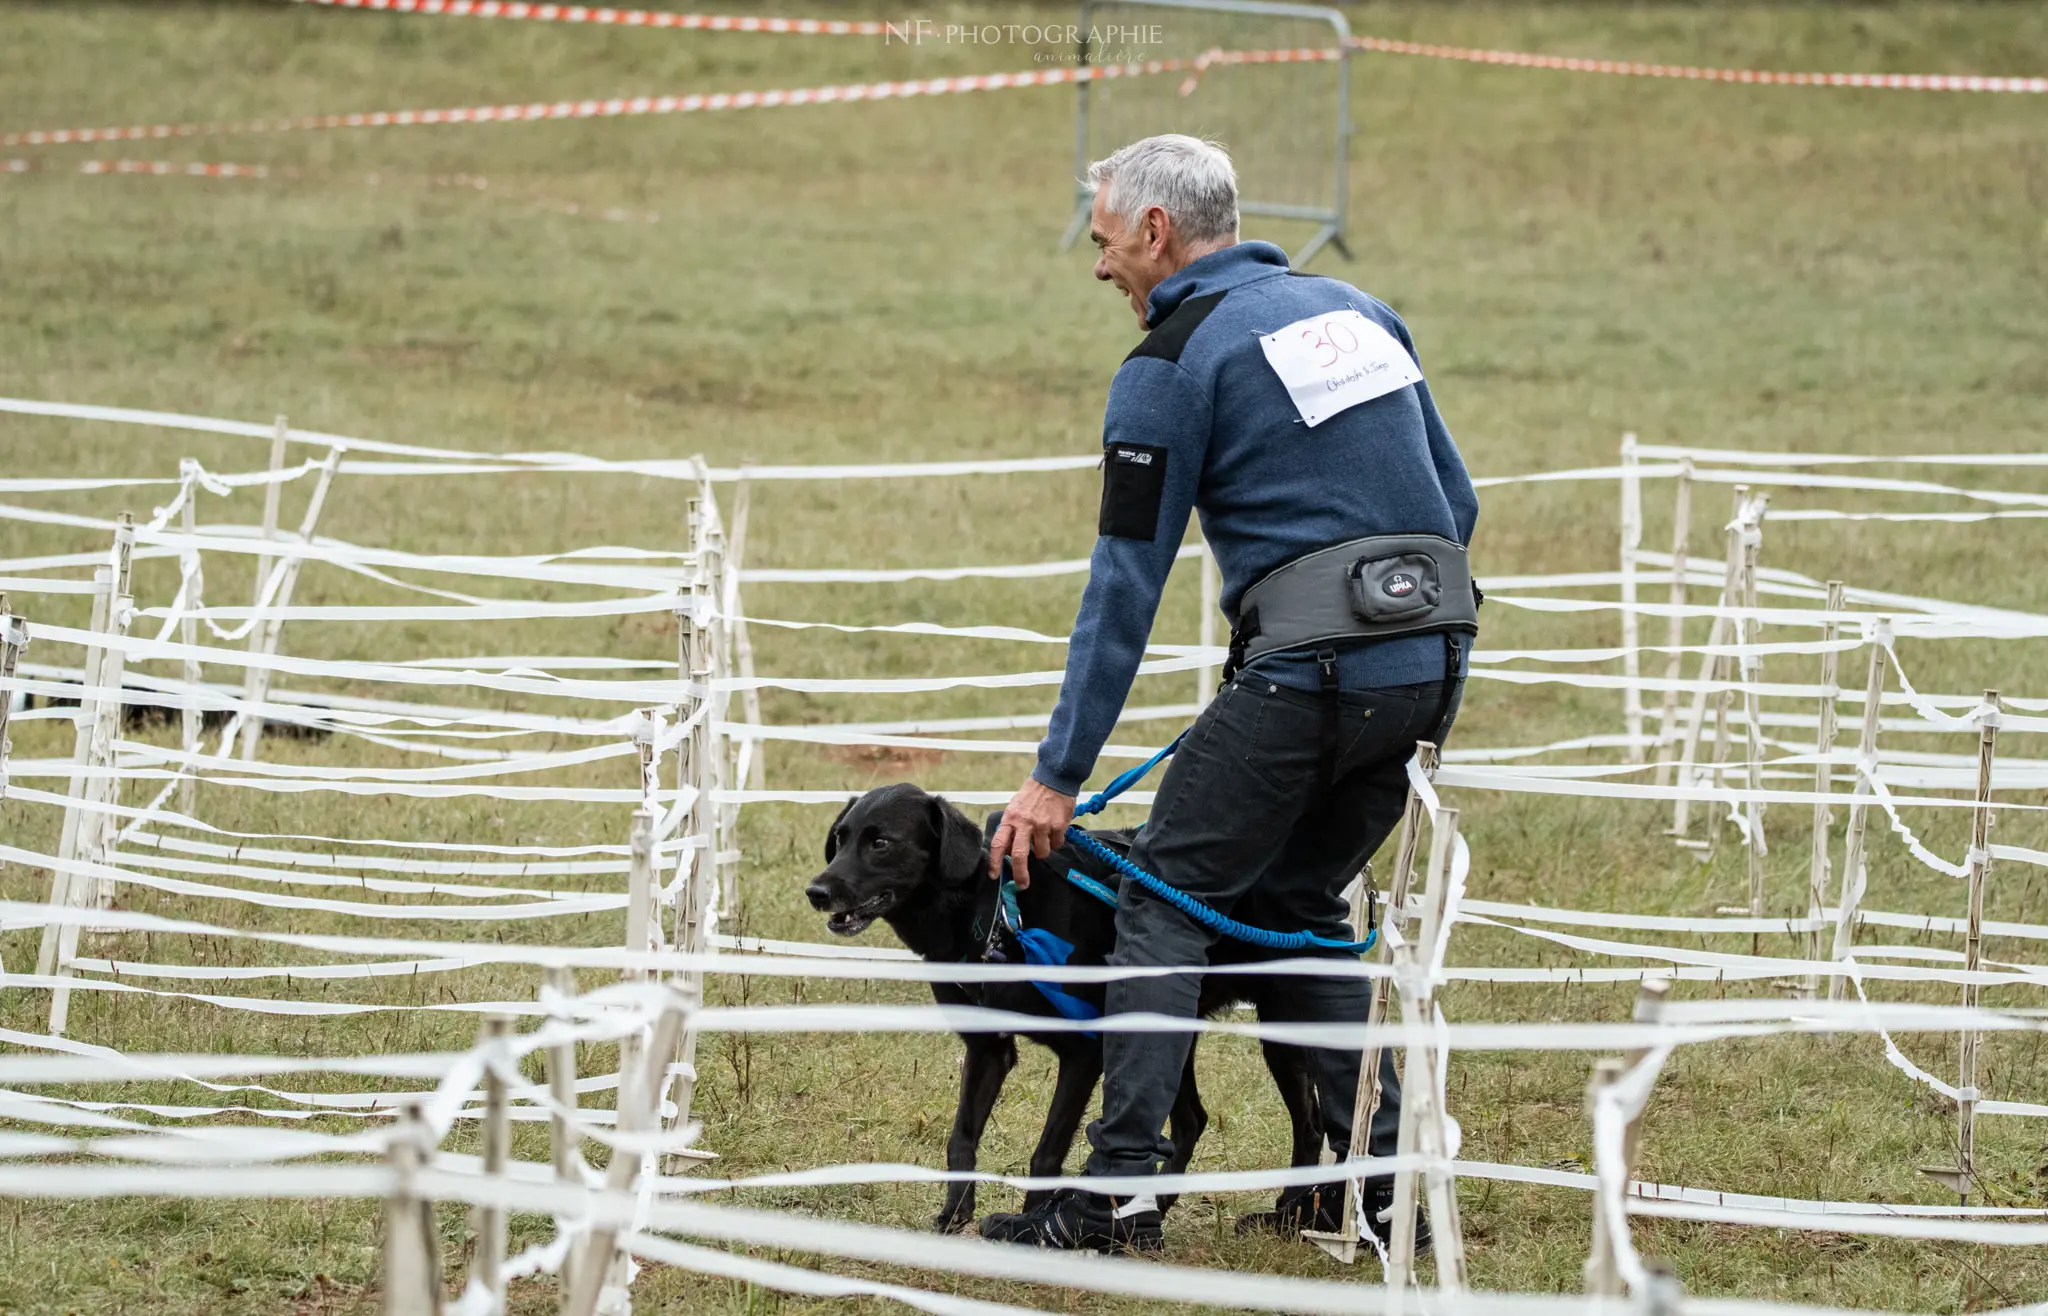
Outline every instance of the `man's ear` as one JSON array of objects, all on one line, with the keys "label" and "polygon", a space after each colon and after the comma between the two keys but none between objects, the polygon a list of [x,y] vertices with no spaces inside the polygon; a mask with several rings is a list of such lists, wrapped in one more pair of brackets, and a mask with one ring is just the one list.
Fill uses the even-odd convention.
[{"label": "man's ear", "polygon": [[1171,219],[1164,207],[1152,206],[1143,211],[1140,235],[1147,255],[1155,259],[1163,256],[1171,238]]},{"label": "man's ear", "polygon": [[933,796],[930,801],[931,819],[937,838],[935,865],[940,882],[962,882],[985,870],[986,856],[982,833],[967,816],[941,797]]},{"label": "man's ear", "polygon": [[858,797],[850,797],[847,803],[836,817],[828,830],[824,848],[824,861],[829,864],[834,858],[838,849],[837,832],[839,824],[857,801]]}]

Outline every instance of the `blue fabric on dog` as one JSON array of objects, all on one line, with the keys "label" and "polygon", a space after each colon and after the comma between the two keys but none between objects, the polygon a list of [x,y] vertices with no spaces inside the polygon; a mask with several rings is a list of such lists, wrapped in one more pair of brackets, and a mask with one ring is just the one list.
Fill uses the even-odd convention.
[{"label": "blue fabric on dog", "polygon": [[[1026,929],[1017,903],[1014,883],[1005,878],[1001,886],[1001,905],[1006,922],[1021,946],[1027,964],[1065,966],[1074,952],[1073,945],[1045,929]],[[1034,981],[1031,984],[1062,1017],[1072,1020],[1092,1020],[1100,1017],[1099,1009],[1056,984]],[[1092,1031],[1084,1035],[1098,1036]]]},{"label": "blue fabric on dog", "polygon": [[[1024,929],[1015,932],[1024,952],[1028,964],[1066,965],[1075,949],[1070,943],[1043,929]],[[1057,984],[1034,981],[1031,983],[1062,1016],[1074,1020],[1092,1020],[1100,1017],[1100,1011],[1090,1003],[1073,995]],[[1086,1036],[1097,1036],[1092,1031]]]}]

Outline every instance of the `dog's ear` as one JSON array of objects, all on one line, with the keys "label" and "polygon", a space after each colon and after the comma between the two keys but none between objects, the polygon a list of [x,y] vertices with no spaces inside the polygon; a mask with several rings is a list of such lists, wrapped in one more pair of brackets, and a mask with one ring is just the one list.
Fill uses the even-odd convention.
[{"label": "dog's ear", "polygon": [[860,797],[850,797],[847,803],[833,821],[828,830],[824,848],[824,861],[829,864],[834,858],[838,849],[837,836],[838,826]]},{"label": "dog's ear", "polygon": [[938,795],[930,798],[931,819],[937,838],[935,865],[939,881],[955,883],[964,881],[983,871],[986,865],[986,853],[981,832],[965,814]]}]

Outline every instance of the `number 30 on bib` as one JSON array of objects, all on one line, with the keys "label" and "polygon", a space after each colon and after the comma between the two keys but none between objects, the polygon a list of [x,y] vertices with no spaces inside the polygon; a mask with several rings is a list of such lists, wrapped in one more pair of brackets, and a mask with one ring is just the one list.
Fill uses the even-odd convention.
[{"label": "number 30 on bib", "polygon": [[1303,319],[1259,338],[1268,362],[1283,383],[1303,421],[1311,428],[1341,411],[1420,381],[1423,376],[1403,346],[1384,328],[1351,308]]}]

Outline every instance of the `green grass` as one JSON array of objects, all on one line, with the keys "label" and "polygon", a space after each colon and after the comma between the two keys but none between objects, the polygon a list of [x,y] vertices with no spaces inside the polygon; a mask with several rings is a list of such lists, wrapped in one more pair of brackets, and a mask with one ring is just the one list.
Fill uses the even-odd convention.
[{"label": "green grass", "polygon": [[[0,382],[11,395],[193,411],[434,445],[763,461],[877,460],[1088,451],[1131,321],[1077,254],[1052,251],[1070,193],[1068,93],[1016,91],[924,101],[652,119],[145,142],[32,151],[50,170],[0,179]],[[1381,59],[1357,61],[1351,265],[1320,264],[1387,299],[1408,319],[1452,429],[1478,475],[1608,462],[1624,428],[1653,441],[1899,453],[2035,449],[2048,396],[2048,141],[2040,98],[1719,87]],[[13,129],[824,83],[1026,66],[1022,52],[322,13],[283,5],[0,7],[0,125]],[[0,1308],[29,1312],[366,1312],[377,1303],[375,1212],[363,1203],[9,1202]],[[1673,1060],[1650,1116],[1642,1173],[1667,1182],[1822,1197],[1941,1201],[1911,1167],[1952,1156],[1952,1118],[1860,1037],[1696,1046]],[[1452,43],[1734,66],[2038,73],[2048,66],[2048,11],[2023,6],[1358,6],[1356,30]],[[951,1038],[708,1038],[702,1058],[706,1141],[732,1173],[875,1159],[937,1164],[955,1093]],[[1086,472],[982,481],[770,486],[755,498],[754,565],[973,563],[1078,556],[1093,532],[1094,477]],[[2031,1252],[1639,1221],[1637,1238],[1698,1292],[1947,1313],[2048,1294],[2048,1261]],[[1541,796],[1466,797],[1475,896],[1591,908],[1698,913],[1740,897],[1740,855],[1698,868],[1658,835],[1663,811]],[[322,531],[357,542],[492,553],[686,542],[679,487],[629,478],[485,477],[338,483]],[[1774,525],[1765,562],[1874,587],[2046,610],[2037,522],[1969,526]],[[623,840],[624,810],[585,805],[271,795],[207,786],[201,814],[236,830],[456,840]],[[169,1000],[81,992],[71,1035],[131,1049],[315,1054],[462,1044],[466,1016],[404,1012],[304,1025]],[[1584,1055],[1458,1055],[1449,1084],[1471,1157],[1540,1164],[1587,1157]],[[1474,1282],[1492,1289],[1573,1290],[1589,1232],[1584,1194],[1468,1182],[1461,1194]],[[633,620],[491,626],[293,624],[288,651],[345,658],[502,653],[673,654],[673,630]],[[759,586],[754,613],[852,622],[1001,620],[1056,633],[1072,619],[1078,581],[905,588]],[[1553,484],[1491,493],[1476,544],[1480,574],[1604,569],[1614,552],[1612,488]],[[224,471],[261,465],[260,442],[0,417],[5,474],[173,473],[182,454]],[[765,673],[884,675],[1051,667],[1052,648],[757,630]],[[800,897],[827,814],[765,805],[744,814],[746,932],[811,939],[821,931]],[[1203,1046],[1211,1125],[1197,1168],[1280,1164],[1285,1123],[1250,1047]],[[1606,693],[1474,683],[1457,739],[1492,746],[1618,729],[1618,699]],[[1227,1222],[1250,1198],[1191,1202],[1168,1223],[1172,1261],[1322,1276],[1345,1274],[1309,1249],[1236,1239]],[[2048,649],[1982,642],[1902,647],[1922,690],[2042,692]],[[1043,695],[960,691],[883,699],[770,693],[771,722],[1028,711]],[[1445,996],[1454,1019],[1622,1018],[1629,991],[1458,987]],[[1978,1140],[1997,1201],[2048,1203],[2048,1137],[2035,1121],[1989,1119]],[[918,1228],[937,1206],[927,1187],[749,1193],[748,1203]],[[532,995],[533,975],[509,969],[331,989],[331,997],[400,1005]],[[264,161],[299,174],[260,181],[77,177],[65,169],[85,156]],[[985,1142],[985,1168],[1021,1168],[1050,1090],[1048,1060],[1021,1064]],[[810,1311],[814,1305],[656,1269],[637,1290],[646,1310]],[[1963,892],[1877,840],[1872,905],[1958,914]],[[1489,647],[1612,643],[1612,623],[1488,609]],[[862,787],[905,770],[774,745],[770,780],[794,788]],[[1981,1080],[1992,1095],[2038,1099],[2048,1082],[2038,1038],[1989,1041]],[[1771,813],[1770,908],[1802,909],[1807,823],[1794,808]],[[265,946],[92,938],[92,951],[136,958],[265,961]],[[256,926],[379,930],[132,892],[132,907]],[[913,773],[954,790],[1013,787],[1024,761],[957,754]],[[1533,940],[1466,928],[1452,954],[1462,964],[1566,962]],[[2001,865],[1987,900],[1990,918],[2042,918],[2039,874]],[[2,521],[0,555],[91,549],[97,537]],[[1140,1310],[1131,1303],[963,1281],[960,1291],[1091,1313]],[[300,602],[389,598],[355,576],[310,569]],[[55,846],[52,813],[6,803],[0,830],[13,844]],[[1194,636],[1195,584],[1175,578],[1159,634]],[[914,988],[814,983],[803,999],[917,1000]],[[617,943],[616,919],[503,934]],[[0,1025],[39,1030],[46,997],[9,990]],[[273,748],[283,758],[397,761],[354,744]],[[16,728],[20,757],[64,753],[51,722]],[[246,594],[247,564],[208,563],[216,601]],[[1693,549],[1709,551],[1724,493],[1701,493]],[[1668,542],[1668,491],[1652,487],[1647,544]],[[1908,1052],[1946,1074],[1953,1044],[1909,1037]],[[1143,681],[1134,700],[1185,699],[1189,678]],[[107,516],[105,494],[20,500]],[[40,898],[41,874],[0,872],[6,898]],[[167,601],[170,569],[147,562],[137,595]],[[1953,479],[2041,487],[2033,473],[1980,469]],[[2043,845],[2040,824],[2008,814],[2000,840]],[[0,934],[6,965],[33,963],[30,934]],[[37,599],[32,618],[82,624],[83,609]],[[561,212],[569,204],[654,213],[618,222]],[[124,1098],[193,1102],[189,1089],[135,1086]],[[1960,823],[1929,824],[1943,853],[1961,853]],[[1776,506],[1842,506],[1847,497],[1784,495]],[[1301,228],[1253,225],[1248,234],[1299,244]],[[771,1004],[799,987],[768,979],[748,989]],[[1778,660],[1772,674],[1811,680],[1812,660]],[[254,521],[247,494],[207,518]],[[623,787],[625,768],[559,778]],[[550,1309],[551,1286],[530,1284],[521,1310]]]}]

